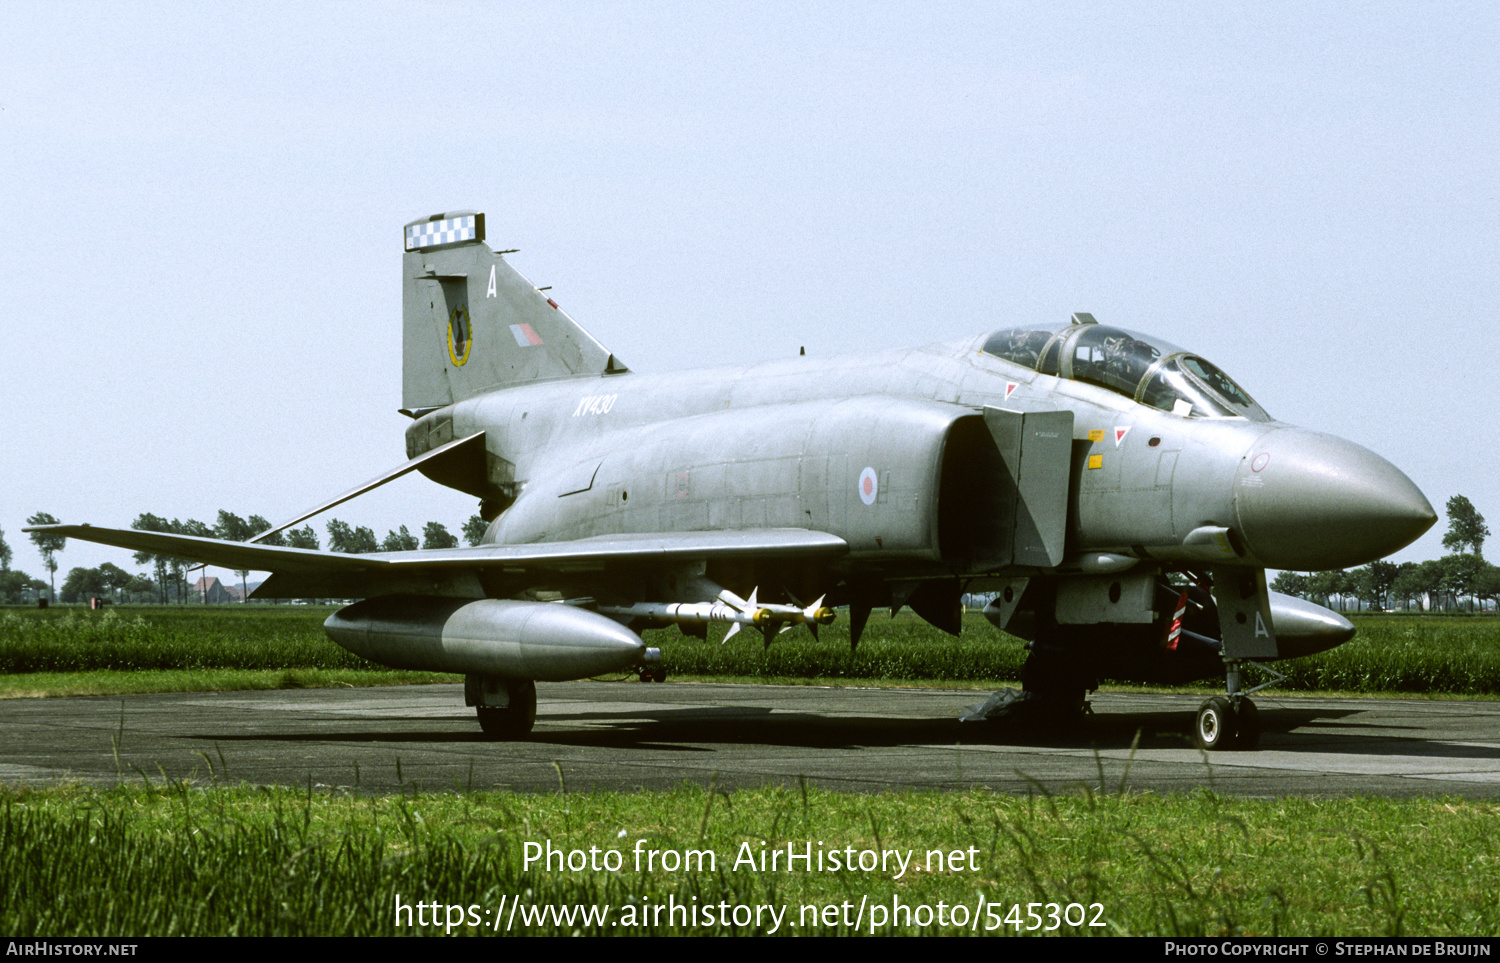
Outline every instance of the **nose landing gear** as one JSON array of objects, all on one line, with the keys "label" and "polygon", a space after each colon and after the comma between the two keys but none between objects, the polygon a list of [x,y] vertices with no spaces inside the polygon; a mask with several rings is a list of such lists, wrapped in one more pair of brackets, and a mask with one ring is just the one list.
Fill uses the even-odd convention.
[{"label": "nose landing gear", "polygon": [[1193,742],[1199,748],[1205,750],[1249,750],[1257,747],[1262,732],[1257,706],[1247,697],[1252,693],[1280,682],[1285,677],[1259,663],[1250,663],[1275,678],[1249,690],[1241,689],[1240,667],[1247,660],[1225,659],[1227,696],[1215,696],[1205,701],[1198,710],[1193,727]]}]

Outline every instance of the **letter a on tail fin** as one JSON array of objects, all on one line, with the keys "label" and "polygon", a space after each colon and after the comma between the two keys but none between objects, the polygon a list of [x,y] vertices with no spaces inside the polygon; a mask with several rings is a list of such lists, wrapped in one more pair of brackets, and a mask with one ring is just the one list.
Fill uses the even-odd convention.
[{"label": "letter a on tail fin", "polygon": [[596,377],[628,371],[608,351],[485,243],[485,214],[474,212],[450,212],[411,222],[405,226],[403,270],[403,408],[415,414],[455,403],[488,391],[538,381]]}]

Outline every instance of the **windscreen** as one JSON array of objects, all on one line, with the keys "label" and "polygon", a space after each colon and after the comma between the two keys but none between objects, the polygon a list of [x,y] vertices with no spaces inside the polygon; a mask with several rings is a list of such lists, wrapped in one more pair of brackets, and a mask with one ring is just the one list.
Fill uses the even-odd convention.
[{"label": "windscreen", "polygon": [[1039,372],[1101,386],[1152,407],[1187,417],[1211,418],[1244,417],[1254,420],[1269,420],[1269,416],[1236,382],[1215,365],[1166,341],[1127,330],[1099,324],[1072,324],[1064,326],[1017,327],[994,332],[984,343],[983,352]]}]

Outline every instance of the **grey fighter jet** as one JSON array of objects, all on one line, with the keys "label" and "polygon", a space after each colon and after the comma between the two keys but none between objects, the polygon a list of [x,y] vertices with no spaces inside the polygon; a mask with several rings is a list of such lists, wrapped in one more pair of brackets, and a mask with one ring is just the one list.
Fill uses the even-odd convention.
[{"label": "grey fighter jet", "polygon": [[1225,372],[1197,354],[1079,313],[1066,322],[1023,325],[929,347],[825,359],[806,357],[684,374],[634,374],[486,244],[484,214],[455,211],[408,223],[403,238],[405,464],[274,528],[274,532],[412,470],[476,497],[489,529],[478,547],[353,555],[82,525],[47,526],[59,535],[270,574],[255,596],[362,598],[326,620],[336,643],[384,665],[460,673],[483,730],[496,737],[523,737],[535,721],[535,684],[626,670],[661,679],[660,653],[642,643],[640,628],[673,624],[700,638],[713,621],[767,639],[798,624],[814,630],[846,606],[855,646],[873,609],[909,607],[940,630],[959,634],[964,593],[994,593],[986,617],[1030,644],[1021,691],[999,708],[1031,721],[1066,722],[1101,678],[1168,683],[1223,676],[1226,694],[1203,703],[1192,731],[1203,748],[1253,747],[1260,731],[1242,670],[1336,646],[1355,633],[1335,612],[1266,590],[1266,568],[1307,571],[1365,564],[1406,546],[1437,520],[1429,501],[1399,469],[1354,443],[1276,421]]}]

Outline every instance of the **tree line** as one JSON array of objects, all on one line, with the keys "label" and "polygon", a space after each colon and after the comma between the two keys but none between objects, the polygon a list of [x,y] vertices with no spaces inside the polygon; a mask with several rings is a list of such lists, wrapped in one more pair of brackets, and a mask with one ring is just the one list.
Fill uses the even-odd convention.
[{"label": "tree line", "polygon": [[[0,602],[20,602],[32,594],[74,603],[96,597],[117,601],[183,603],[193,598],[187,574],[200,567],[194,562],[162,554],[135,552],[132,558],[137,565],[150,566],[147,572],[132,574],[108,561],[95,568],[75,567],[66,575],[60,595],[56,585],[57,557],[66,547],[66,537],[40,532],[28,533],[43,560],[48,582],[11,568],[13,553],[0,528]],[[378,541],[372,529],[333,518],[326,524],[329,551],[358,553],[458,547],[461,539],[440,522],[430,521],[423,528],[420,542],[404,524]],[[270,529],[273,525],[259,514],[245,517],[221,509],[214,526],[195,519],[177,520],[142,512],[131,525],[133,529],[242,542]],[[263,544],[319,551],[320,539],[311,524],[280,531],[259,540]],[[460,526],[461,537],[471,546],[479,544],[488,526],[477,514]],[[30,526],[58,524],[58,519],[46,513],[37,513],[26,520]],[[247,593],[246,579],[250,570],[236,570],[241,582],[242,599]]]},{"label": "tree line", "polygon": [[1441,544],[1453,554],[1422,562],[1394,563],[1382,560],[1354,570],[1309,573],[1283,572],[1272,582],[1271,590],[1300,597],[1328,607],[1346,608],[1349,601],[1378,610],[1398,608],[1453,609],[1483,607],[1484,601],[1500,605],[1500,568],[1484,560],[1481,547],[1490,533],[1483,517],[1466,496],[1455,495],[1446,504],[1449,526]]},{"label": "tree line", "polygon": [[[1452,554],[1428,561],[1396,563],[1380,560],[1358,569],[1309,573],[1281,572],[1270,589],[1330,607],[1346,608],[1351,601],[1378,610],[1401,608],[1452,609],[1482,607],[1485,601],[1500,607],[1500,568],[1482,559],[1482,545],[1490,533],[1484,519],[1466,496],[1454,495],[1445,506],[1450,525],[1442,543]],[[94,568],[73,568],[65,579],[61,599],[64,603],[98,597],[133,601],[186,602],[190,595],[187,574],[195,565],[187,560],[137,551],[134,562],[150,566],[153,577],[133,575],[108,562]],[[425,523],[420,541],[404,524],[378,541],[373,530],[334,518],[326,523],[329,550],[348,553],[389,552],[458,547],[461,539],[437,521]],[[13,554],[0,528],[0,602],[22,601],[28,591],[56,597],[57,554],[65,549],[66,538],[46,533],[29,533],[50,578],[47,583],[10,568]],[[245,542],[273,526],[259,514],[244,518],[222,509],[214,526],[192,519],[181,521],[143,512],[130,526],[135,529]],[[321,542],[311,524],[278,532],[260,540],[265,544],[318,551]],[[462,540],[472,547],[480,543],[488,524],[477,514],[461,525]],[[27,518],[29,526],[57,524],[57,519],[44,512]],[[239,570],[243,598],[248,570]]]}]

